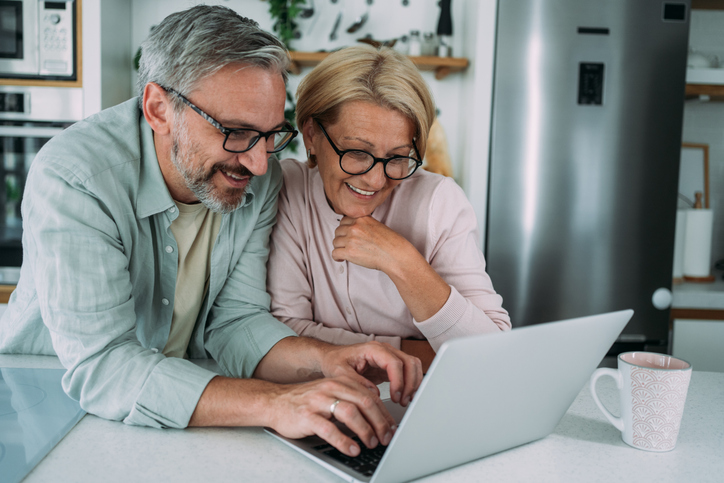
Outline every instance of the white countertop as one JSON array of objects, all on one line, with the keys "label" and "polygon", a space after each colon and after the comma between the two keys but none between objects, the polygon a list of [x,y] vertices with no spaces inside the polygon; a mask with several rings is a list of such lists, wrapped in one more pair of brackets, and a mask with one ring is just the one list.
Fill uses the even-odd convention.
[{"label": "white countertop", "polygon": [[[721,482],[724,471],[724,373],[693,372],[676,450],[666,453],[651,453],[632,448],[623,443],[619,432],[608,423],[593,402],[586,385],[553,433],[544,439],[418,480],[424,482],[465,482],[484,481],[507,482],[601,482],[654,481],[658,483],[691,481],[702,482]],[[259,428],[217,428],[165,430],[129,426],[87,415],[38,465],[25,479],[25,483],[56,481],[92,482],[165,481],[198,483],[202,481],[231,482],[250,481],[339,482],[339,478],[267,435]],[[0,367],[61,367],[56,357],[0,355]],[[613,379],[604,377],[598,384],[602,401],[616,414],[618,402]]]},{"label": "white countertop", "polygon": [[673,296],[672,308],[714,310],[724,310],[724,280],[722,280],[720,273],[717,273],[717,277],[715,281],[710,283],[696,283],[686,282],[674,284],[672,288]]}]

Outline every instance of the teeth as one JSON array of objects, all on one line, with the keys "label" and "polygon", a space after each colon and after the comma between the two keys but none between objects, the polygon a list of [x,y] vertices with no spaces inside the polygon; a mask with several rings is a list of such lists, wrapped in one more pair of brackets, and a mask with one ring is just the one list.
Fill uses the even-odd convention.
[{"label": "teeth", "polygon": [[351,185],[347,183],[346,184],[347,186],[354,191],[360,194],[367,196],[371,196],[375,194],[375,192],[373,191],[371,192],[362,190]]},{"label": "teeth", "polygon": [[241,180],[244,178],[229,172],[223,171],[223,173],[227,176],[237,180]]}]

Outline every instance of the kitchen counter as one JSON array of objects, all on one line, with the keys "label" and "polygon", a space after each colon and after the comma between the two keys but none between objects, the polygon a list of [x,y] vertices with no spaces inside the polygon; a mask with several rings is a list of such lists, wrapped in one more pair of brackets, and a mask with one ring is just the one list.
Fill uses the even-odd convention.
[{"label": "kitchen counter", "polygon": [[[622,442],[619,432],[605,420],[593,401],[586,385],[580,393],[553,433],[544,439],[418,480],[425,482],[451,482],[494,481],[498,482],[545,481],[565,482],[656,481],[660,483],[689,481],[706,482],[721,481],[724,465],[724,373],[693,372],[676,450],[666,453],[651,453],[631,448]],[[191,482],[208,481],[223,482],[255,481],[336,482],[341,480],[257,428],[197,428],[182,430],[162,430],[130,426],[86,415],[25,479],[25,483],[53,481],[95,482],[160,481]],[[0,367],[26,367],[61,368],[56,357],[0,355]],[[604,378],[598,382],[601,400],[617,414],[618,402],[615,384],[611,378]]]},{"label": "kitchen counter", "polygon": [[686,282],[675,284],[672,286],[673,298],[672,309],[724,310],[724,280],[722,280],[721,275],[717,274],[716,281],[709,283],[696,283]]}]

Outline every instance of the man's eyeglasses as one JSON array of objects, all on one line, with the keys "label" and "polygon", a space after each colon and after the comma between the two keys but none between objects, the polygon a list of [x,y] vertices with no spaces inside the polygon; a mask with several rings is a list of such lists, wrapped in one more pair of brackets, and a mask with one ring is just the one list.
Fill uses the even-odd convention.
[{"label": "man's eyeglasses", "polygon": [[412,143],[414,152],[417,157],[395,155],[389,158],[378,158],[366,151],[354,149],[350,150],[340,150],[331,139],[320,122],[315,120],[317,124],[335,152],[340,156],[340,167],[346,173],[352,175],[361,175],[371,170],[376,163],[382,163],[384,168],[384,172],[387,177],[394,180],[401,180],[410,177],[422,163],[418,150],[414,141]]},{"label": "man's eyeglasses", "polygon": [[[253,148],[260,138],[264,138],[267,143],[267,153],[276,153],[282,151],[294,138],[299,133],[288,122],[283,129],[265,132],[247,128],[241,129],[227,128],[222,125],[212,117],[196,106],[181,94],[173,89],[162,87],[166,91],[172,93],[188,106],[221,132],[225,136],[223,147],[226,151],[234,153],[242,153],[248,151]],[[271,137],[271,150],[269,143]]]}]

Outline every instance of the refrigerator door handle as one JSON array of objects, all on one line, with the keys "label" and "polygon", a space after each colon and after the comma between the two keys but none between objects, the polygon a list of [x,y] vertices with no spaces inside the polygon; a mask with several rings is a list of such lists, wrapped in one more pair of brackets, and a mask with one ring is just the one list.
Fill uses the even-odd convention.
[{"label": "refrigerator door handle", "polygon": [[654,293],[652,297],[652,303],[654,307],[660,310],[664,310],[669,308],[672,304],[673,300],[673,295],[671,291],[667,288],[662,287],[657,289]]}]

